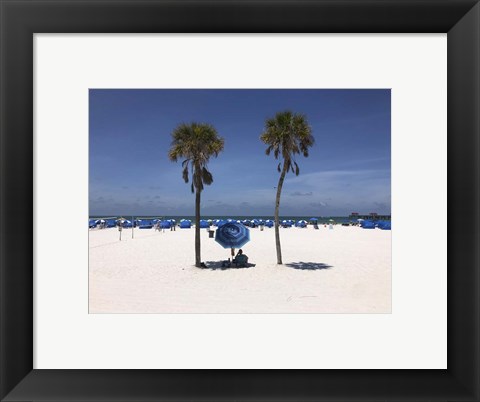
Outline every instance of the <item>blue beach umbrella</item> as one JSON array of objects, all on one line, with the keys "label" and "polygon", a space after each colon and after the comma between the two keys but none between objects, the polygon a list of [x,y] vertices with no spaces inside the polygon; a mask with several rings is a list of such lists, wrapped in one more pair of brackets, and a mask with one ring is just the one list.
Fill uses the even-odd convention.
[{"label": "blue beach umbrella", "polygon": [[375,225],[373,221],[367,220],[365,220],[361,222],[361,227],[365,229],[375,229]]},{"label": "blue beach umbrella", "polygon": [[128,220],[124,219],[120,221],[121,224],[123,228],[131,228],[132,226],[132,222]]},{"label": "blue beach umbrella", "polygon": [[190,220],[182,219],[180,222],[180,228],[183,229],[190,229],[191,227],[191,222]]},{"label": "blue beach umbrella", "polygon": [[391,230],[391,222],[389,221],[379,221],[377,224],[377,226],[379,229],[386,230]]},{"label": "blue beach umbrella", "polygon": [[210,226],[208,222],[209,221],[204,220],[200,220],[200,223],[199,227],[202,228],[209,228]]},{"label": "blue beach umbrella", "polygon": [[160,227],[163,229],[170,229],[172,225],[172,222],[169,220],[162,220],[160,223]]},{"label": "blue beach umbrella", "polygon": [[250,239],[250,232],[248,228],[241,224],[234,222],[228,222],[221,226],[216,230],[215,237],[215,241],[225,248],[240,248],[247,243]]},{"label": "blue beach umbrella", "polygon": [[106,227],[111,228],[111,227],[115,227],[116,225],[116,220],[114,219],[107,219],[105,222]]}]

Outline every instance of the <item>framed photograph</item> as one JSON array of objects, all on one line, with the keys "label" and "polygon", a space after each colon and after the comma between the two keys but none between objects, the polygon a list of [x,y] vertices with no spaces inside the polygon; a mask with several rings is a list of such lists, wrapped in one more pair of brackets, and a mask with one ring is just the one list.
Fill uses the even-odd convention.
[{"label": "framed photograph", "polygon": [[[308,313],[391,314],[391,156],[391,89],[98,89],[90,88],[89,95],[89,314],[119,313],[140,314],[151,313],[304,314]],[[292,123],[292,140],[279,142],[279,137]],[[198,146],[198,168],[190,156],[197,151],[189,148],[192,141]],[[191,179],[201,171],[202,180],[198,185]],[[279,215],[275,216],[275,199],[279,202]]]},{"label": "framed photograph", "polygon": [[478,194],[480,5],[476,1],[280,2],[53,1],[34,0],[27,2],[0,0],[1,8],[1,343],[1,400],[37,400],[397,400],[480,401],[478,264],[479,198]]}]

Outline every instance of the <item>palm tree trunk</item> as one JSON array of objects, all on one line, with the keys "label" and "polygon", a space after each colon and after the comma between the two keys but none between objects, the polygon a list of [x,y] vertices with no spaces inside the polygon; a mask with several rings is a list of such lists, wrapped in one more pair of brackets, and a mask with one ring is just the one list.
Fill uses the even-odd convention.
[{"label": "palm tree trunk", "polygon": [[279,227],[279,211],[281,191],[282,189],[286,173],[287,164],[284,160],[282,171],[279,180],[277,188],[276,200],[275,207],[275,236],[276,246],[277,260],[277,264],[282,264],[282,260],[280,240]]},{"label": "palm tree trunk", "polygon": [[200,239],[200,199],[201,191],[197,189],[196,191],[195,208],[195,266],[197,267],[201,267],[201,262]]}]

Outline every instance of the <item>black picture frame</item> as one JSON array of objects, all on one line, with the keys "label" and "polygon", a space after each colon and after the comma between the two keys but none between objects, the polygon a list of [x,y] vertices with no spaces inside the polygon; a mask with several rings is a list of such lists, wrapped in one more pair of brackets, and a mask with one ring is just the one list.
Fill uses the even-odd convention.
[{"label": "black picture frame", "polygon": [[[0,270],[1,278],[0,398],[4,401],[185,401],[242,400],[298,401],[303,400],[480,401],[479,332],[479,192],[480,6],[477,0],[286,0],[282,1],[130,0],[0,0],[1,55],[0,98],[1,105],[0,128]],[[307,33],[447,33],[448,47],[448,362],[448,370],[241,370],[33,370],[33,210],[33,165],[34,149],[33,126],[33,33],[122,33],[178,32]]]}]

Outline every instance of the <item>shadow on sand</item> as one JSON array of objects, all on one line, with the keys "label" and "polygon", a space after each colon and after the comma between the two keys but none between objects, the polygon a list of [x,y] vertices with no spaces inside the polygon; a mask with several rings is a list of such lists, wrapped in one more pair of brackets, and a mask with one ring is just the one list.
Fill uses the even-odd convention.
[{"label": "shadow on sand", "polygon": [[305,270],[321,270],[333,268],[331,267],[333,266],[322,263],[308,262],[294,262],[292,263],[286,263],[285,266],[296,269]]},{"label": "shadow on sand", "polygon": [[206,267],[202,267],[201,269],[209,269],[216,270],[218,269],[223,270],[236,269],[240,269],[254,267],[257,265],[255,264],[248,263],[243,267],[238,267],[232,264],[230,267],[221,265],[225,262],[223,261],[206,261],[205,263]]}]

